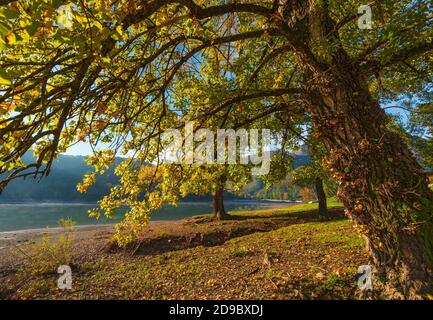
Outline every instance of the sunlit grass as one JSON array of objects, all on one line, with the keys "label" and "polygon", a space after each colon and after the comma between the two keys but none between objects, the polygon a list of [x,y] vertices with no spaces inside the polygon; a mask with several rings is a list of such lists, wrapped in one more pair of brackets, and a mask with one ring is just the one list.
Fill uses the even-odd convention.
[{"label": "sunlit grass", "polygon": [[[312,203],[310,204],[297,204],[292,206],[288,206],[279,208],[263,209],[247,211],[229,211],[228,214],[235,216],[247,216],[270,217],[277,215],[275,214],[282,215],[288,215],[296,213],[316,211],[318,208],[318,203]],[[328,198],[328,209],[339,208],[343,207],[342,203],[338,201],[335,197],[331,197],[333,198]],[[211,217],[211,214],[205,214],[194,216],[194,218]]]}]

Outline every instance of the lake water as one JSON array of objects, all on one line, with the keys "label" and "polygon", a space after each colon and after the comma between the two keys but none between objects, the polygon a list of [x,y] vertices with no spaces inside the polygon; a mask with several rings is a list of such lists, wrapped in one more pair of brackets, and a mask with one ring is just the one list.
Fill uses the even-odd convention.
[{"label": "lake water", "polygon": [[[104,224],[117,222],[122,219],[124,210],[119,210],[112,219],[107,219],[101,216],[99,220],[88,217],[87,211],[95,206],[94,204],[46,203],[30,203],[28,204],[0,204],[0,232],[50,227],[58,227],[58,221],[62,218],[70,218],[80,225]],[[198,202],[182,203],[178,207],[167,206],[159,210],[152,215],[152,220],[179,220],[191,216],[202,214],[211,213],[212,209],[211,203]],[[252,201],[226,201],[225,205],[226,211],[241,211],[272,208],[286,206],[291,204],[285,203],[280,203]]]}]

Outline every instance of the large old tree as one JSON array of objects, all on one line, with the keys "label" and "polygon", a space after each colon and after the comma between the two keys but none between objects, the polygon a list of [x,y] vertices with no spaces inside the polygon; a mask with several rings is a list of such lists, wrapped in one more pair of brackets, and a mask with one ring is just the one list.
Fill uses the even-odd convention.
[{"label": "large old tree", "polygon": [[[56,0],[31,1],[0,0],[0,173],[8,173],[0,188],[16,177],[48,175],[53,158],[78,140],[107,147],[89,160],[100,173],[118,151],[132,158],[115,170],[121,177],[121,185],[100,202],[107,215],[122,202],[132,207],[120,229],[135,229],[147,220],[148,208],[175,199],[174,190],[182,179],[182,169],[161,166],[160,178],[167,183],[158,187],[153,176],[139,173],[138,164],[157,160],[161,146],[160,133],[169,128],[182,127],[183,120],[194,120],[203,128],[209,120],[233,114],[241,120],[233,126],[241,127],[257,123],[266,127],[266,119],[278,116],[290,128],[297,117],[306,116],[313,125],[316,138],[326,147],[328,154],[325,165],[339,183],[339,197],[345,205],[347,214],[367,240],[376,277],[392,296],[418,298],[431,290],[433,258],[433,195],[412,152],[398,135],[387,129],[388,118],[380,106],[381,100],[404,94],[420,95],[431,89],[433,37],[431,4],[426,1],[374,1],[370,4],[373,11],[373,29],[359,29],[358,7],[366,3],[353,0],[283,0],[255,1],[179,0],[129,1],[77,0],[73,4]],[[207,61],[215,61],[223,71],[225,83],[200,66]],[[31,164],[21,164],[20,157],[32,148],[38,160]],[[152,190],[161,190],[144,197],[141,191],[154,184]],[[89,174],[79,188],[83,189],[95,179]],[[214,87],[216,95],[209,97],[203,85]]]}]

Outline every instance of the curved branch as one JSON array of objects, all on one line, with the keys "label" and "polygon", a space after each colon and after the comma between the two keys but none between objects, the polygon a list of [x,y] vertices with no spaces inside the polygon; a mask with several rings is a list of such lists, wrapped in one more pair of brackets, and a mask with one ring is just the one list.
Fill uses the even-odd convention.
[{"label": "curved branch", "polygon": [[190,11],[192,15],[198,19],[203,19],[205,18],[218,16],[230,13],[252,13],[260,15],[266,17],[271,17],[274,12],[271,7],[269,8],[255,4],[243,3],[236,3],[213,6],[206,8],[204,8],[198,5],[192,0],[186,0],[182,1],[172,1],[176,3],[185,5]]},{"label": "curved branch", "polygon": [[406,60],[415,58],[431,51],[433,51],[433,41],[425,42],[419,43],[411,47],[402,49],[397,51],[390,57],[386,61],[376,60],[370,60],[365,63],[362,67],[361,72],[368,76],[375,74],[384,69],[390,67],[399,63],[404,63]]},{"label": "curved branch", "polygon": [[362,67],[362,73],[368,76],[375,74],[386,68],[390,67],[396,64],[405,62],[406,60],[411,59],[424,54],[428,52],[433,51],[433,41],[420,43],[412,47],[402,49],[394,53],[390,58],[385,61],[377,60],[371,60],[366,62]]}]

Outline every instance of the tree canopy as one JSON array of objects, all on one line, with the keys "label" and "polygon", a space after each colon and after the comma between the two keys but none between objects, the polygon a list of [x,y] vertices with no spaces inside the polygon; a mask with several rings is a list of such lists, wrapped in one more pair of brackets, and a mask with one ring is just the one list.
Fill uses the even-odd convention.
[{"label": "tree canopy", "polygon": [[[433,244],[431,224],[426,223],[413,235],[406,230],[431,217],[432,196],[413,157],[397,136],[387,129],[388,118],[378,104],[410,94],[422,101],[431,95],[432,54],[433,47],[432,6],[428,1],[392,0],[372,1],[373,20],[371,28],[359,28],[358,20],[366,18],[357,9],[366,3],[356,0],[305,0],[243,1],[191,0],[117,1],[1,0],[0,5],[0,173],[9,172],[1,188],[14,178],[48,174],[53,160],[76,141],[89,141],[96,151],[89,159],[97,174],[103,172],[120,152],[130,158],[115,169],[122,183],[100,202],[107,215],[116,207],[126,203],[131,209],[119,230],[135,231],[147,221],[149,210],[163,203],[176,201],[179,188],[184,181],[182,167],[162,164],[154,169],[143,169],[143,163],[158,163],[164,144],[160,135],[169,129],[182,127],[185,121],[196,121],[196,127],[270,128],[282,143],[302,139],[305,128],[313,128],[313,135],[328,152],[323,165],[340,184],[339,195],[356,224],[369,230],[371,249],[377,265],[394,271],[413,259],[395,243],[406,243],[423,248],[418,266],[425,266],[428,259],[433,264],[433,257],[428,252]],[[24,164],[20,158],[31,148],[37,158],[36,163]],[[80,188],[84,189],[96,179],[94,174],[86,176]],[[388,226],[389,216],[393,217],[393,227]]]}]

